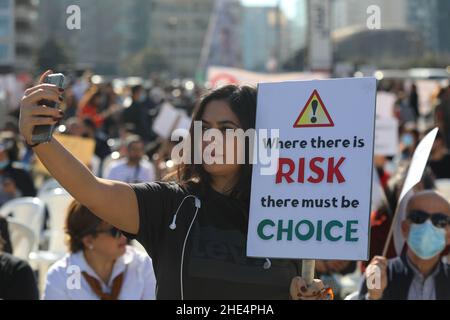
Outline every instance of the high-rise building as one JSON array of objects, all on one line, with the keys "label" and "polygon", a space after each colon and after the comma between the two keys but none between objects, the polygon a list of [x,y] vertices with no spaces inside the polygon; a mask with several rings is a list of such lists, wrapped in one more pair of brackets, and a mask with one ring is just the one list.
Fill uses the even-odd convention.
[{"label": "high-rise building", "polygon": [[450,53],[450,34],[449,30],[450,8],[450,1],[446,0],[429,0],[425,1],[415,0],[408,0],[408,11],[407,13],[408,23],[420,33],[429,51],[436,53]]},{"label": "high-rise building", "polygon": [[214,8],[209,20],[208,29],[205,35],[197,72],[204,73],[209,65],[233,67],[241,67],[241,46],[240,39],[241,9],[242,7],[239,0],[216,0]]},{"label": "high-rise building", "polygon": [[150,26],[148,32],[148,45],[159,50],[162,55],[168,61],[169,67],[168,71],[175,76],[181,76],[194,77],[199,61],[205,38],[214,8],[215,1],[207,0],[152,0],[152,8],[150,14]]},{"label": "high-rise building", "polygon": [[[119,72],[120,65],[127,56],[143,48],[147,45],[151,1],[143,0],[134,0],[130,1],[114,0],[41,0],[39,10],[39,41],[41,45],[50,39],[58,42],[63,45],[76,66],[91,68],[100,73],[113,74]],[[81,28],[72,30],[67,27],[66,22],[70,15],[66,11],[70,5],[76,5],[80,7]]]},{"label": "high-rise building", "polygon": [[9,66],[11,67],[14,63],[15,55],[15,27],[14,6],[14,2],[11,0],[2,0],[0,3],[0,63],[2,67]]},{"label": "high-rise building", "polygon": [[[128,1],[118,0],[41,0],[39,11],[40,15],[39,32],[41,45],[48,39],[52,39],[62,43],[78,66],[89,67],[100,73],[120,73],[120,65],[126,63],[127,58],[145,48],[151,48],[158,52],[168,61],[169,71],[174,75],[186,75],[193,76],[199,61],[200,54],[214,4],[212,0],[132,0]],[[81,30],[69,30],[66,26],[66,21],[68,17],[66,10],[69,5],[79,5],[81,12]]]},{"label": "high-rise building", "polygon": [[123,9],[123,15],[119,29],[119,31],[122,35],[122,45],[123,49],[121,53],[123,58],[125,58],[147,47],[149,39],[148,38],[149,30],[151,29],[150,24],[151,19],[150,15],[153,9],[153,2],[148,0],[131,0],[127,1],[123,1],[124,8]]},{"label": "high-rise building", "polygon": [[[77,66],[88,67],[100,72],[114,72],[119,61],[121,42],[119,29],[121,17],[122,1],[114,0],[98,0],[94,1],[84,0],[45,0],[40,2],[40,42],[42,46],[48,40],[56,41],[64,47],[66,52]],[[67,20],[71,14],[66,13],[67,8],[72,5],[79,5],[81,21],[79,29],[69,29],[66,24]]]},{"label": "high-rise building", "polygon": [[243,13],[241,29],[242,35],[241,44],[242,42],[242,59],[243,67],[248,70],[261,71],[276,71],[287,58],[290,52],[288,51],[290,44],[289,38],[290,34],[290,22],[279,8],[275,7],[267,7],[249,6],[243,8]]},{"label": "high-rise building", "polygon": [[330,0],[332,5],[332,30],[336,30],[348,27],[367,27],[367,21],[371,13],[367,11],[370,6],[377,6],[380,10],[380,20],[382,29],[399,29],[407,27],[407,4],[408,0]]},{"label": "high-rise building", "polygon": [[37,2],[32,0],[0,0],[0,66],[4,72],[10,72],[11,70],[20,71],[24,71],[29,70],[32,66],[32,59],[33,52],[37,44],[35,37],[35,29],[37,17]]}]

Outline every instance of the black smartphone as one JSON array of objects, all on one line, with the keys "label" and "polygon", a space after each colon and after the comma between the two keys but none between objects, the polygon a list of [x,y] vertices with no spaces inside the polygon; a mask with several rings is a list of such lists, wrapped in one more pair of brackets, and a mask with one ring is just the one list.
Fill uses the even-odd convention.
[{"label": "black smartphone", "polygon": [[[32,144],[38,143],[42,143],[49,142],[52,136],[53,132],[55,128],[55,125],[39,125],[34,128],[32,138]],[[64,75],[60,73],[56,73],[58,74],[53,74],[49,75],[44,79],[44,83],[54,84],[60,88],[63,88],[65,79]],[[41,100],[38,104],[53,108],[58,108],[59,104],[53,101]]]}]

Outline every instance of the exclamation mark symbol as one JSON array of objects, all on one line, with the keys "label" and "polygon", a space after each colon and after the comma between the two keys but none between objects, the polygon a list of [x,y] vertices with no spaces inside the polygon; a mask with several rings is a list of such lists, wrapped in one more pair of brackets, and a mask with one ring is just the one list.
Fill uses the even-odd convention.
[{"label": "exclamation mark symbol", "polygon": [[316,113],[318,105],[318,104],[317,100],[313,100],[312,102],[312,106],[313,116],[311,118],[311,123],[315,124],[317,121]]}]

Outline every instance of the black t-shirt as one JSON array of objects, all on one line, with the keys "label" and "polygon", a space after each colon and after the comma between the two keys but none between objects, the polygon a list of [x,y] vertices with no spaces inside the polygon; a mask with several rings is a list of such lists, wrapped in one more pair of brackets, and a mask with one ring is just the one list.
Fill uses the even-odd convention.
[{"label": "black t-shirt", "polygon": [[[270,259],[271,268],[263,268],[266,260],[261,258],[247,258],[246,253],[246,244],[248,220],[248,209],[238,201],[209,189],[205,197],[200,197],[201,205],[188,237],[183,262],[183,290],[185,299],[288,299],[291,280],[299,274],[300,262],[292,260]],[[135,192],[138,200],[140,221],[138,234],[136,238],[146,249],[153,260],[157,283],[157,299],[179,299],[181,288],[180,274],[182,250],[185,239],[196,210],[194,199],[186,198],[177,215],[175,231],[169,228],[178,207],[185,197],[195,192],[188,191],[176,184],[156,182],[131,185]]]},{"label": "black t-shirt", "polygon": [[4,242],[2,251],[5,253],[13,254],[12,253],[12,247],[10,239],[10,236],[8,228],[8,224],[7,220],[3,217],[0,217],[0,241],[2,241]]},{"label": "black t-shirt", "polygon": [[438,161],[434,160],[429,160],[429,165],[432,171],[437,179],[446,179],[450,178],[450,154],[446,154],[442,159]]},{"label": "black t-shirt", "polygon": [[0,299],[7,300],[39,300],[39,295],[35,277],[32,270],[26,261],[24,261],[6,253],[0,253]]}]

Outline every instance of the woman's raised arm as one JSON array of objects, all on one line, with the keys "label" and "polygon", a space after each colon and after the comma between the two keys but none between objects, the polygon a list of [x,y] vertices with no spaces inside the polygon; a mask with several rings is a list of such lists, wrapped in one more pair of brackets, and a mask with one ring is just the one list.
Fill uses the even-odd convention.
[{"label": "woman's raised arm", "polygon": [[[34,147],[34,151],[50,173],[76,200],[87,207],[101,219],[127,232],[137,234],[139,226],[139,218],[137,198],[131,187],[127,184],[120,182],[101,179],[94,176],[88,168],[84,165],[59,143],[53,137],[50,142]],[[61,101],[60,91],[56,86],[49,84],[43,84],[43,79],[52,71],[48,71],[41,76],[40,84],[27,90],[22,99],[20,109],[20,130],[26,141],[30,144],[33,130],[36,125],[53,125],[63,116],[59,110],[43,106],[38,106],[38,102],[43,99],[54,101],[58,103]]]}]

